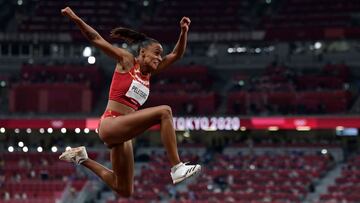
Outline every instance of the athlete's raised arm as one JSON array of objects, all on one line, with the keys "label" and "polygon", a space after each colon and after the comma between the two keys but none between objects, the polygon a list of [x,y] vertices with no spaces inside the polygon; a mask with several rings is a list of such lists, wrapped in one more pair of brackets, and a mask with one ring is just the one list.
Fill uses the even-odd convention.
[{"label": "athlete's raised arm", "polygon": [[187,39],[188,32],[191,21],[190,18],[186,17],[183,17],[180,22],[180,26],[181,30],[178,40],[172,52],[167,55],[163,58],[156,71],[154,72],[157,73],[163,70],[168,67],[176,61],[182,57],[185,52],[186,49]]},{"label": "athlete's raised arm", "polygon": [[[132,54],[126,50],[112,45],[108,42],[94,29],[86,23],[79,17],[75,14],[75,12],[69,7],[67,7],[63,9],[62,8],[61,12],[64,16],[68,17],[71,20],[76,23],[77,26],[81,31],[86,38],[93,44],[100,49],[109,56],[119,61],[123,65],[129,62],[132,63],[133,59],[134,58]],[[127,64],[130,65],[131,67],[131,64]]]}]

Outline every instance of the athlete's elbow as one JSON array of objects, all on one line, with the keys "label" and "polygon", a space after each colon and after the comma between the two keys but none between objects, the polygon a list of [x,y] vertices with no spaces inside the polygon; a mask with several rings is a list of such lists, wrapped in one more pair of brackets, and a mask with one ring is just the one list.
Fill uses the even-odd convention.
[{"label": "athlete's elbow", "polygon": [[177,60],[181,59],[184,55],[184,53],[174,53],[174,59]]}]

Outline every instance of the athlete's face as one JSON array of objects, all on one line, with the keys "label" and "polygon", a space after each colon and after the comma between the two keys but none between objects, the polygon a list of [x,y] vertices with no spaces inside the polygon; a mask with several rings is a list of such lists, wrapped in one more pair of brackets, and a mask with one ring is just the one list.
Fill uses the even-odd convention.
[{"label": "athlete's face", "polygon": [[142,58],[145,65],[151,68],[151,72],[152,71],[156,70],[158,66],[162,60],[162,56],[163,50],[162,46],[158,43],[152,43],[150,44],[144,48],[141,48],[141,49],[140,53]]}]

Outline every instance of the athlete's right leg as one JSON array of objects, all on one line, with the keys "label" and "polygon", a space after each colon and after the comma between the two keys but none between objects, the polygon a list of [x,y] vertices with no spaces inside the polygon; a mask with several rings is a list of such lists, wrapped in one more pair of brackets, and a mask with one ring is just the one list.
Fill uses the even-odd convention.
[{"label": "athlete's right leg", "polygon": [[110,158],[112,163],[113,171],[107,168],[93,160],[88,159],[81,164],[86,167],[92,171],[97,175],[113,190],[118,194],[123,197],[130,197],[133,192],[134,163],[132,143],[131,140],[124,143],[115,146],[111,148]]},{"label": "athlete's right leg", "polygon": [[81,164],[93,172],[99,177],[113,190],[118,194],[123,197],[130,197],[133,191],[134,162],[133,153],[132,142],[131,140],[119,145],[112,147],[110,157],[112,164],[113,170],[109,169],[97,162],[93,160],[88,158],[87,153],[85,147],[81,147],[73,148],[69,150],[64,152],[59,158],[62,160],[78,164]]}]

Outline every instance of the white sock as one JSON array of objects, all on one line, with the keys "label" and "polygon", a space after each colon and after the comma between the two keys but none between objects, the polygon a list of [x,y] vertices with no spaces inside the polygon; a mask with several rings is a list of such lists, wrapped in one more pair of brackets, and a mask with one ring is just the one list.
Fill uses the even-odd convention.
[{"label": "white sock", "polygon": [[171,172],[174,173],[176,170],[178,168],[182,165],[184,164],[181,162],[171,168]]}]

